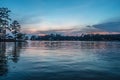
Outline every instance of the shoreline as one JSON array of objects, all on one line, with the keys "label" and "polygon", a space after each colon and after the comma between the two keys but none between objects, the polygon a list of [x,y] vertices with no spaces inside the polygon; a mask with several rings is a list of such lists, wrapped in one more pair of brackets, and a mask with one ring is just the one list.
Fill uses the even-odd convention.
[{"label": "shoreline", "polygon": [[8,39],[3,39],[1,40],[0,41],[1,42],[25,42],[27,40],[20,40]]},{"label": "shoreline", "polygon": [[[97,42],[102,41],[107,41],[105,42],[110,41],[115,41],[119,42],[119,40],[53,40],[50,42],[63,41],[99,41]],[[0,42],[27,42],[28,40],[0,40]],[[49,40],[29,40],[31,41],[51,41]]]}]

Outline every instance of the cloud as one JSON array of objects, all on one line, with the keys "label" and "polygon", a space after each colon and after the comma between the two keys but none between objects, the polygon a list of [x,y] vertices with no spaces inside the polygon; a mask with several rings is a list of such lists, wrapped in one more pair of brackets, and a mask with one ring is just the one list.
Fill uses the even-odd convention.
[{"label": "cloud", "polygon": [[[39,30],[40,31],[53,30],[57,29],[55,30],[62,29],[70,29],[75,27],[75,28],[79,26],[75,25],[78,25],[78,22],[77,21],[69,20],[63,20],[65,19],[61,20],[57,20],[54,18],[48,19],[50,18],[44,17],[35,17],[29,18],[29,16],[26,20],[26,17],[24,20],[24,18],[20,21],[24,21],[22,22],[23,24],[22,25],[24,29],[34,29],[35,31],[35,28],[37,32]],[[80,26],[79,27],[80,28],[82,28],[84,26]]]},{"label": "cloud", "polygon": [[42,35],[41,34],[43,35],[44,33],[45,35],[50,34],[58,34],[65,35],[74,36],[78,36],[82,34],[89,33],[90,32],[97,31],[97,29],[91,26],[85,26],[81,28],[78,26],[80,25],[76,26],[73,26],[73,28],[65,29],[54,29],[50,30],[40,31],[39,30],[34,32],[34,34]]},{"label": "cloud", "polygon": [[120,32],[120,19],[117,18],[117,19],[108,20],[108,21],[98,24],[92,26],[96,28],[97,28],[103,31],[114,32]]},{"label": "cloud", "polygon": [[120,32],[120,18],[116,17],[118,18],[112,18],[104,21],[104,22],[92,25],[79,25],[80,23],[75,21],[75,22],[71,20],[67,21],[63,21],[54,19],[55,18],[49,19],[48,19],[45,17],[35,16],[31,16],[33,17],[25,16],[27,17],[23,17],[21,20],[21,22],[23,18],[23,24],[24,30],[22,31],[27,33],[42,34],[52,34],[50,33],[65,35],[80,35],[86,33],[100,33],[98,32],[105,33],[114,33],[112,32],[116,33]]},{"label": "cloud", "polygon": [[83,26],[79,25],[73,26],[69,26],[66,28],[63,27],[59,28],[55,28],[55,27],[50,29],[46,28],[46,30],[44,27],[44,30],[41,30],[37,29],[39,30],[34,30],[33,28],[30,30],[28,30],[29,33],[29,31],[34,34],[42,35],[45,34],[43,35],[52,34],[50,33],[55,34],[67,35],[74,36],[78,36],[82,34],[90,33],[101,34],[110,34],[108,33],[118,34],[120,30],[120,25],[119,27],[120,23],[120,22],[114,21],[110,22],[107,22],[103,23],[90,26],[91,25],[85,26],[81,25]]}]

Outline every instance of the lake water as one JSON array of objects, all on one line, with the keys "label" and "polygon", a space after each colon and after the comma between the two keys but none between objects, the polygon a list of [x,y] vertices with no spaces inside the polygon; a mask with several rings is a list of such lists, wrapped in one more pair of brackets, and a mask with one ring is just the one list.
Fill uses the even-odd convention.
[{"label": "lake water", "polygon": [[97,42],[91,41],[58,41],[60,42],[55,41],[51,42],[47,41],[28,41],[30,42],[14,43],[15,42],[0,43],[0,80],[120,80],[120,42],[105,42],[101,41]]}]

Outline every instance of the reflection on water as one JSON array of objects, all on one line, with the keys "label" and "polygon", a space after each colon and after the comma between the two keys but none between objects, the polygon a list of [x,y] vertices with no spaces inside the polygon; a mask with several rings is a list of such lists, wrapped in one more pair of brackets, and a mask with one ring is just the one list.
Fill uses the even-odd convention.
[{"label": "reflection on water", "polygon": [[0,42],[0,80],[67,80],[65,79],[74,80],[119,80],[120,78],[120,42],[108,42],[80,41],[51,41],[53,42],[47,41],[32,41],[28,42]]},{"label": "reflection on water", "polygon": [[22,47],[22,43],[17,42],[11,43],[0,42],[0,76],[5,75],[7,74],[8,70],[8,60],[11,60],[15,63],[17,63],[19,59],[20,51],[20,50]]},{"label": "reflection on water", "polygon": [[8,70],[7,66],[8,68],[7,63],[5,52],[6,50],[5,51],[6,47],[4,42],[2,43],[0,43],[0,76],[5,74],[9,71]]}]

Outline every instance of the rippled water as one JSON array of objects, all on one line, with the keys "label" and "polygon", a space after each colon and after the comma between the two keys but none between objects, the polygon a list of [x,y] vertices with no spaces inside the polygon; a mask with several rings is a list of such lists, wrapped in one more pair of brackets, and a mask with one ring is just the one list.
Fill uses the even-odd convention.
[{"label": "rippled water", "polygon": [[28,41],[30,42],[15,43],[11,42],[5,43],[0,43],[0,80],[120,80],[120,42],[96,42],[90,41],[92,42],[86,41],[76,41],[78,42],[72,41],[73,42],[67,41],[63,41],[59,42],[55,41],[51,42],[45,41]]}]

